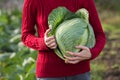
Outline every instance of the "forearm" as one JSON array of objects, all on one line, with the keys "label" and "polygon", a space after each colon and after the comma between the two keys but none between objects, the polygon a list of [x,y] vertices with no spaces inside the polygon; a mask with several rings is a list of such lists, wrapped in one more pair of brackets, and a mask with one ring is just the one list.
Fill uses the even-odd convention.
[{"label": "forearm", "polygon": [[34,49],[39,50],[49,50],[46,46],[44,42],[44,39],[42,38],[38,38],[40,37],[35,36],[36,31],[35,30],[35,25],[37,22],[37,2],[36,2],[33,0],[25,0],[24,3],[22,15],[22,42],[27,46]]},{"label": "forearm", "polygon": [[97,11],[94,1],[95,0],[89,0],[88,3],[84,3],[89,6],[85,6],[85,7],[89,12],[89,21],[93,28],[95,34],[96,42],[94,47],[90,49],[92,56],[91,60],[92,59],[93,59],[97,57],[103,49],[106,41],[106,38],[104,33],[102,27],[99,17]]}]

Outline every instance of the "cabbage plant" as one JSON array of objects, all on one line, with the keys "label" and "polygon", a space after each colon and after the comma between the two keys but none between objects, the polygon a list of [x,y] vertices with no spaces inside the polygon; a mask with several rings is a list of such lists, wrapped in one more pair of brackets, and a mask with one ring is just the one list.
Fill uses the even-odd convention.
[{"label": "cabbage plant", "polygon": [[77,52],[81,51],[80,49],[76,49],[75,46],[81,45],[86,46],[90,48],[94,47],[95,43],[95,39],[94,32],[91,25],[90,26],[89,19],[89,15],[88,11],[84,8],[82,8],[78,10],[74,13],[69,10],[65,7],[58,7],[58,8],[51,10],[53,11],[49,14],[48,19],[48,23],[49,27],[51,30],[49,34],[47,35],[51,36],[54,35],[56,39],[57,45],[58,45],[56,49],[54,49],[55,53],[62,59],[65,60],[64,55],[69,56],[71,56],[65,52],[67,51]]}]

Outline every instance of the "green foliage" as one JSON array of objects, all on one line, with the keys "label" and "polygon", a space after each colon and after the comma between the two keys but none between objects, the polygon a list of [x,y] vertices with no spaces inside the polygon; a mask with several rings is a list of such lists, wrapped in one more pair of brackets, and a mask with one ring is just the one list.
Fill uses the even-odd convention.
[{"label": "green foliage", "polygon": [[35,80],[35,63],[36,55],[37,57],[36,51],[35,51],[31,49],[29,49],[23,45],[23,42],[22,44],[20,37],[21,39],[21,12],[18,10],[10,11],[6,11],[7,10],[3,11],[0,11],[0,80]]},{"label": "green foliage", "polygon": [[[106,9],[109,10],[120,12],[120,7],[119,6],[120,0],[95,0],[96,4],[100,9],[101,10],[103,11],[103,9],[106,10]],[[101,7],[101,5],[102,5],[102,6]]]},{"label": "green foliage", "polygon": [[103,23],[104,31],[107,32],[119,33],[120,31],[120,27],[111,25],[109,24]]},{"label": "green foliage", "polygon": [[[97,80],[95,79],[99,80],[103,80],[104,78],[103,77],[106,70],[105,69],[106,65],[104,64],[92,63],[91,66],[92,70],[91,71],[92,76],[91,74],[92,80]],[[98,65],[99,65],[99,66],[98,67]]]},{"label": "green foliage", "polygon": [[[6,10],[2,11],[0,9],[0,80],[35,80],[35,60],[37,55],[35,51],[24,46],[20,40],[21,34],[20,25],[21,27],[21,13],[19,10],[9,11]],[[119,43],[118,41],[120,41],[119,38],[119,34],[118,34],[117,38],[116,35],[113,33],[115,33],[120,33],[120,25],[119,23],[120,19],[120,15],[115,14],[118,12],[120,12],[120,8],[119,6],[120,0],[95,0],[97,5],[97,8],[101,11],[100,16],[100,17],[104,16],[103,17],[101,21],[103,22],[103,27],[105,32],[109,32],[111,34],[105,36],[108,38],[105,49],[107,51],[103,50],[103,54],[99,56],[97,60],[93,60],[96,62],[92,62],[91,67],[92,80],[108,80],[108,79],[113,80],[120,80],[119,76],[120,67],[119,65],[120,63],[120,55],[118,54],[120,50]],[[106,78],[105,76],[107,72],[111,72],[107,79],[105,79]],[[113,48],[114,44],[118,44],[117,45]],[[115,77],[115,79],[113,79],[110,77]],[[115,53],[114,54],[111,52],[115,51]],[[117,71],[113,70],[117,68]],[[115,41],[115,36],[116,38],[116,42]],[[5,1],[7,0],[3,0],[1,1]],[[0,4],[2,4],[1,2],[0,0]],[[118,76],[117,76],[114,75],[117,74]],[[116,77],[118,77],[118,79],[116,79]],[[110,45],[113,44],[113,46]],[[113,41],[110,40],[112,39]],[[109,13],[108,11],[109,9]]]}]

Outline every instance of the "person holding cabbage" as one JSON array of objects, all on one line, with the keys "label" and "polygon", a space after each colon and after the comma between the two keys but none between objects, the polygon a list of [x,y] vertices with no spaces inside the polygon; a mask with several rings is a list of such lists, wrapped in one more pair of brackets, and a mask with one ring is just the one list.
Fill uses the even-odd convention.
[{"label": "person holding cabbage", "polygon": [[[37,80],[91,80],[90,73],[90,61],[96,58],[100,53],[104,47],[106,39],[99,18],[94,1],[95,0],[24,0],[24,3],[22,17],[22,40],[25,45],[36,50],[38,50],[38,55],[36,63],[36,74]],[[37,35],[35,35],[36,33],[37,31]]]}]

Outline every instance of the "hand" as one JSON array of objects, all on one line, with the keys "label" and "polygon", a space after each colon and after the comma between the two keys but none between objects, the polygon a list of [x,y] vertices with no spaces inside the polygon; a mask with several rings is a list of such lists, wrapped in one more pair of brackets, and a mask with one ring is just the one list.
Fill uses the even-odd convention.
[{"label": "hand", "polygon": [[76,48],[81,49],[83,50],[78,53],[68,51],[66,52],[72,56],[73,57],[63,56],[67,59],[65,59],[65,63],[76,64],[80,62],[81,61],[83,61],[91,58],[91,53],[88,47],[82,46],[76,46]]},{"label": "hand", "polygon": [[44,35],[44,41],[47,47],[49,47],[51,49],[55,49],[57,46],[56,41],[54,36],[50,36],[49,38],[48,34],[50,31],[50,29],[46,30],[46,31]]}]

